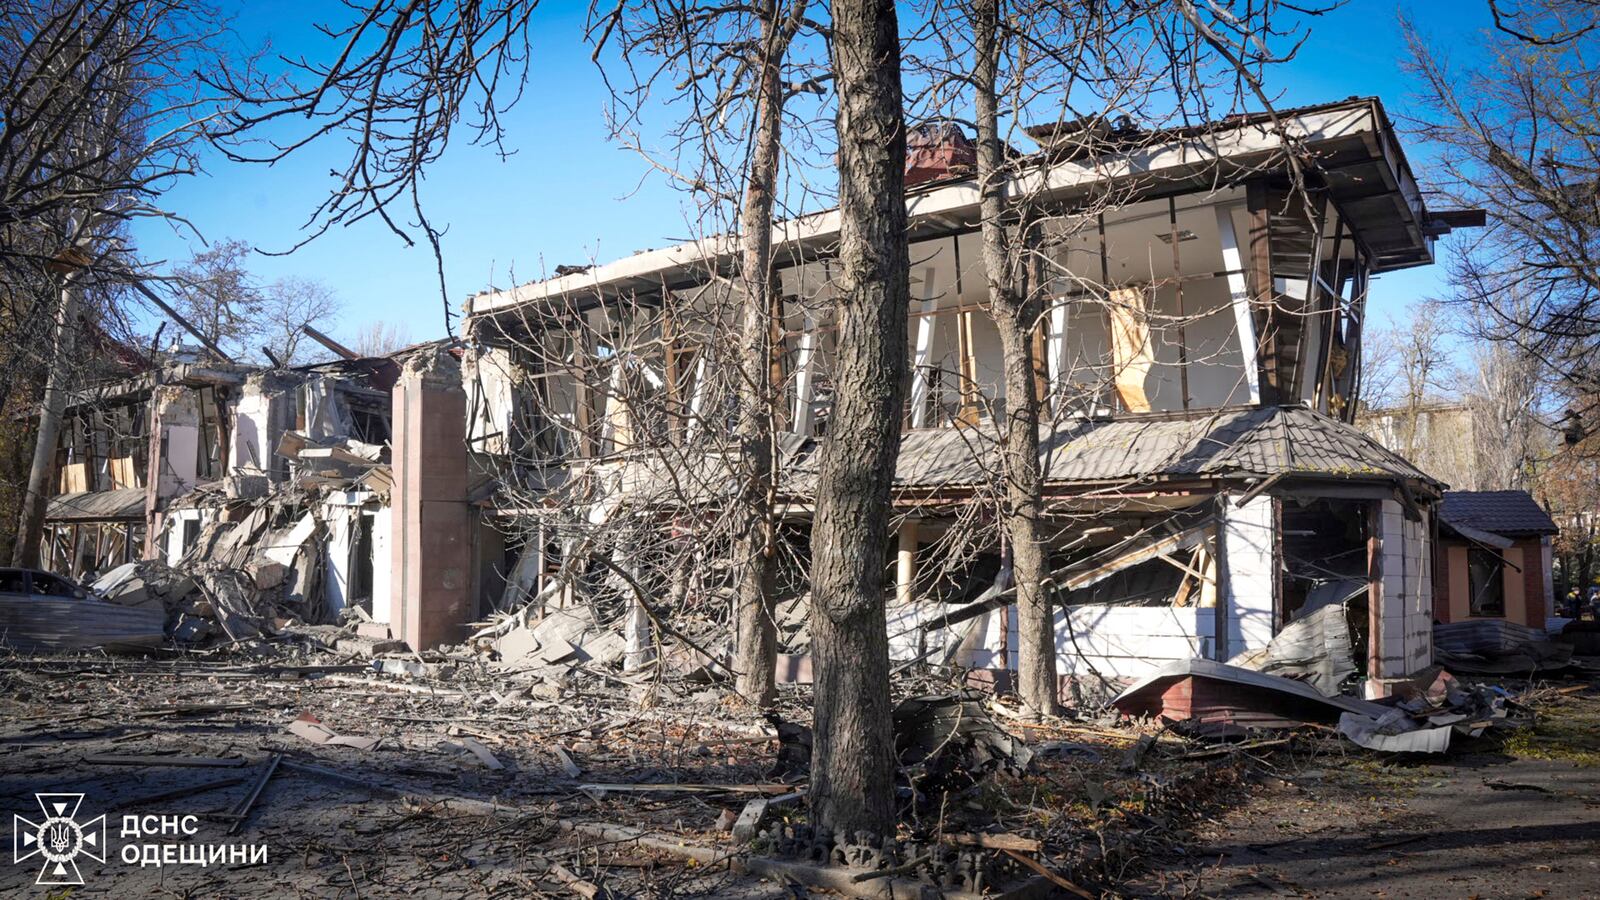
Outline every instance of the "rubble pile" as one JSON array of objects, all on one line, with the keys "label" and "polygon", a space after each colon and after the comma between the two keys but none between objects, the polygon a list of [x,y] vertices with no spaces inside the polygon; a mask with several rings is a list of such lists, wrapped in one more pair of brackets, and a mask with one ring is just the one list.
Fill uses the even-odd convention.
[{"label": "rubble pile", "polygon": [[322,557],[317,532],[321,525],[312,511],[276,499],[234,505],[223,518],[201,530],[195,544],[176,567],[157,560],[143,560],[114,567],[91,586],[97,595],[118,606],[163,610],[167,616],[166,633],[182,644],[204,644],[221,640],[240,642],[275,630],[276,625],[294,621],[318,623],[329,619],[322,592]]}]

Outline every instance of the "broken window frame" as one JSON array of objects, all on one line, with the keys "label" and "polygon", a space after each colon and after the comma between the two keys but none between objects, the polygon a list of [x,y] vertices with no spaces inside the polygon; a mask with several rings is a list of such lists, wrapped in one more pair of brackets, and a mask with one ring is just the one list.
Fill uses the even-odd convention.
[{"label": "broken window frame", "polygon": [[1505,561],[1499,552],[1470,545],[1467,549],[1468,615],[1473,618],[1504,618],[1506,614]]}]

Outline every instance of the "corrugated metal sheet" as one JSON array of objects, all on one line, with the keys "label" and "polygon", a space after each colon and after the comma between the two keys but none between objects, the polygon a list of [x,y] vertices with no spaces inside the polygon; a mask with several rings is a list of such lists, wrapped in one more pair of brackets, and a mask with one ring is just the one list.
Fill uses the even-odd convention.
[{"label": "corrugated metal sheet", "polygon": [[163,629],[166,617],[163,609],[126,607],[99,601],[0,593],[0,644],[22,652],[76,650],[100,647],[116,650],[136,650],[160,645],[165,639]]},{"label": "corrugated metal sheet", "polygon": [[144,520],[146,493],[143,488],[122,488],[112,490],[69,493],[52,497],[49,501],[45,518],[50,521],[71,521]]}]

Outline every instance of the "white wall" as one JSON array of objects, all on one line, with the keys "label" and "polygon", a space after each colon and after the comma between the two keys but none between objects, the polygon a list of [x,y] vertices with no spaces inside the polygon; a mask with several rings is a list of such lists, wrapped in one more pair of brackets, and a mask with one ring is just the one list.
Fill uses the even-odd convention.
[{"label": "white wall", "polygon": [[235,413],[230,443],[229,475],[260,475],[270,472],[273,455],[277,448],[266,446],[270,428],[270,399],[264,395],[259,384],[247,384],[234,405]]},{"label": "white wall", "polygon": [[386,623],[390,620],[390,583],[392,563],[390,558],[389,541],[390,510],[387,506],[379,505],[374,494],[366,491],[353,491],[330,495],[322,509],[322,517],[328,536],[324,550],[324,592],[328,615],[335,618],[350,600],[349,588],[353,567],[352,552],[358,536],[359,516],[372,515],[372,616],[374,621]]},{"label": "white wall", "polygon": [[180,562],[184,555],[183,538],[185,522],[196,522],[197,530],[202,530],[214,519],[214,511],[209,509],[177,509],[168,511],[164,517],[165,534],[163,548],[164,559],[168,565],[175,566]]},{"label": "white wall", "polygon": [[1097,672],[1104,677],[1139,678],[1174,660],[1213,656],[1214,610],[1194,607],[1074,606],[1067,610],[1058,610],[1056,616],[1057,669],[1061,675],[1090,676]]},{"label": "white wall", "polygon": [[391,539],[392,516],[390,507],[383,505],[376,510],[373,523],[372,543],[374,560],[372,589],[373,593],[371,614],[375,622],[392,623],[392,586]]},{"label": "white wall", "polygon": [[463,379],[468,398],[468,446],[475,451],[498,454],[508,452],[506,441],[513,428],[512,414],[514,408],[512,378],[513,365],[510,351],[502,348],[480,347],[473,351],[473,358],[463,368]]},{"label": "white wall", "polygon": [[199,430],[196,424],[163,424],[161,428],[164,451],[161,455],[156,495],[163,498],[175,496],[188,492],[197,484],[199,445]]},{"label": "white wall", "polygon": [[1381,661],[1381,677],[1401,677],[1419,672],[1432,663],[1432,594],[1431,575],[1427,560],[1428,538],[1426,522],[1406,520],[1401,505],[1392,499],[1381,502],[1380,529],[1383,600],[1377,640]]},{"label": "white wall", "polygon": [[322,517],[327,536],[323,554],[324,574],[323,590],[326,613],[331,621],[338,621],[338,616],[347,603],[349,582],[351,571],[351,546],[354,536],[355,517],[361,513],[359,507],[329,502],[323,506]]},{"label": "white wall", "polygon": [[1228,659],[1243,651],[1264,647],[1273,638],[1275,578],[1274,561],[1274,500],[1266,495],[1257,496],[1242,506],[1235,506],[1233,494],[1222,494],[1218,501],[1226,516],[1226,527],[1224,531],[1226,574],[1223,580],[1226,586],[1223,608],[1227,617],[1228,644],[1224,651]]}]

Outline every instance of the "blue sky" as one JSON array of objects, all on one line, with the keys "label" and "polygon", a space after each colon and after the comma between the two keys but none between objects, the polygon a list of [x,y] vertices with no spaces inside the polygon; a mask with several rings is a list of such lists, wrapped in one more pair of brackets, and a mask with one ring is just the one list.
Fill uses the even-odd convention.
[{"label": "blue sky", "polygon": [[[608,142],[602,111],[607,95],[582,39],[583,3],[558,1],[541,5],[534,34],[534,66],[525,97],[506,120],[513,157],[503,161],[488,149],[457,143],[429,174],[423,197],[431,219],[448,229],[443,240],[450,302],[456,308],[472,292],[534,277],[557,264],[613,259],[643,248],[662,246],[688,234],[682,197],[648,172],[639,157]],[[1270,84],[1290,106],[1371,94],[1381,97],[1393,116],[1411,109],[1410,88],[1398,67],[1405,51],[1396,16],[1408,7],[1454,56],[1473,54],[1488,23],[1485,0],[1451,2],[1354,0],[1312,22],[1311,36],[1294,61],[1276,70]],[[333,288],[345,308],[333,331],[349,339],[374,319],[399,323],[415,341],[441,336],[444,326],[432,255],[423,245],[408,248],[374,219],[329,233],[287,257],[257,257],[255,271],[266,280],[291,274],[319,278]],[[213,159],[206,174],[175,185],[166,204],[189,218],[206,239],[241,238],[267,250],[285,250],[301,239],[305,218],[329,188],[339,148],[328,145],[273,167],[243,166]],[[326,56],[328,49],[311,26],[317,20],[343,20],[343,4],[256,0],[238,6],[236,26],[245,42],[270,41],[276,53]],[[1397,313],[1413,300],[1440,291],[1442,265],[1385,275],[1375,281],[1373,305],[1380,319]],[[157,222],[138,226],[133,234],[149,260],[181,261],[200,245],[196,237]],[[1404,145],[1414,168],[1426,179],[1429,148],[1407,139]]]}]

